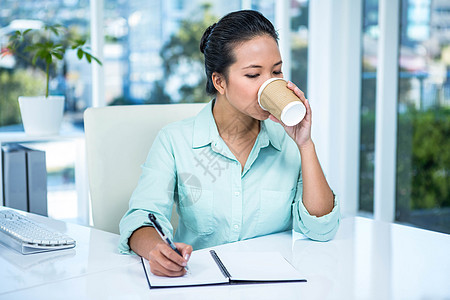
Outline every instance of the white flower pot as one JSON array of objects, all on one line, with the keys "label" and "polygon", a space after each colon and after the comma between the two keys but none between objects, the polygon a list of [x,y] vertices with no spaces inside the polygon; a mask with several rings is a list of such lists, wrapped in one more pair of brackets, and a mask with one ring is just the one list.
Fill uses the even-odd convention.
[{"label": "white flower pot", "polygon": [[29,97],[21,96],[18,98],[23,124],[26,134],[36,136],[51,135],[55,135],[59,134],[64,110],[64,96],[50,96],[47,98],[44,96]]}]

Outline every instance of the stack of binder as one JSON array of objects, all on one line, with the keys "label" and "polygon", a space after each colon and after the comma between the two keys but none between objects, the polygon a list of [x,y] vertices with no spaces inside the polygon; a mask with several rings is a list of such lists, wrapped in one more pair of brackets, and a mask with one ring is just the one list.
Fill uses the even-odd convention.
[{"label": "stack of binder", "polygon": [[43,151],[26,147],[20,144],[7,144],[2,147],[3,198],[5,206],[42,215],[47,217],[47,176],[45,152]]}]

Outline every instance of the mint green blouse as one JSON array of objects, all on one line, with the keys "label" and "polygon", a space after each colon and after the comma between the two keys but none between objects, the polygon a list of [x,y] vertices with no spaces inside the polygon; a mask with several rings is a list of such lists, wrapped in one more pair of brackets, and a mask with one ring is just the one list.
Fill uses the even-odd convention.
[{"label": "mint green blouse", "polygon": [[[142,172],[137,186],[131,197],[128,210],[120,222],[120,237],[119,252],[124,253],[131,253],[127,240],[135,230],[143,226],[150,226],[148,212],[154,213],[165,230],[175,241],[192,245],[195,250],[203,248],[293,229],[314,240],[323,241],[331,239],[336,233],[339,222],[339,205],[336,198],[333,211],[322,217],[311,216],[302,203],[302,183],[300,154],[297,146],[280,125],[270,120],[262,121],[257,139],[242,171],[240,164],[220,136],[212,114],[213,99],[196,117],[173,123],[163,128],[157,136],[142,167]],[[170,220],[174,202],[179,216],[179,224],[174,236]]]}]

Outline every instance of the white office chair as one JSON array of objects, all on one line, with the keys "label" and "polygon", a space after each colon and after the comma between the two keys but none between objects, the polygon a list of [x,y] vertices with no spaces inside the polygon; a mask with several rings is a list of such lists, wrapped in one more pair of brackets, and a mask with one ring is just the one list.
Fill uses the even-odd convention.
[{"label": "white office chair", "polygon": [[[172,122],[196,115],[206,104],[201,104],[136,105],[132,106],[114,106],[99,108],[90,108],[85,111],[84,116],[89,183],[92,208],[93,224],[95,228],[115,233],[119,233],[119,221],[127,210],[130,197],[137,184],[141,171],[140,166],[144,163],[154,139],[161,128]],[[178,220],[176,211],[171,219],[175,230]]]}]

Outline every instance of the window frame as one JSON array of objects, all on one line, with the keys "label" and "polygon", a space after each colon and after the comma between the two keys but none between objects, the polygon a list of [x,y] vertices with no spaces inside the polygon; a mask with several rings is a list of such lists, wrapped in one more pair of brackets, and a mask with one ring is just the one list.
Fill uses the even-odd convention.
[{"label": "window frame", "polygon": [[400,14],[400,0],[379,0],[379,25],[380,31],[378,49],[376,100],[375,149],[374,201],[374,218],[381,221],[392,222],[395,220],[396,185],[396,176],[397,162],[396,164],[397,146],[398,84],[398,66]]}]

